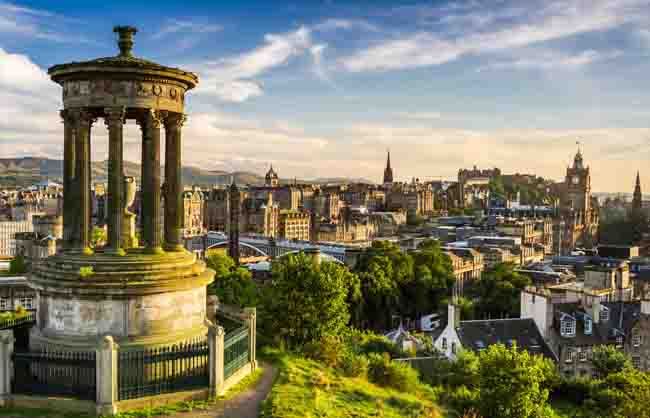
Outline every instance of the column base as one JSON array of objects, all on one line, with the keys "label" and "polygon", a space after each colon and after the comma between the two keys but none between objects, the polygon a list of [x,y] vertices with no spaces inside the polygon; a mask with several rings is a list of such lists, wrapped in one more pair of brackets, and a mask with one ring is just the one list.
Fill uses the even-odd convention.
[{"label": "column base", "polygon": [[162,247],[158,246],[156,247],[145,247],[144,249],[144,253],[149,254],[164,254],[165,252]]},{"label": "column base", "polygon": [[111,403],[107,404],[97,404],[96,407],[96,412],[98,416],[109,416],[116,415],[118,411],[117,407],[115,403]]},{"label": "column base", "polygon": [[104,254],[118,256],[122,256],[126,255],[126,251],[124,249],[120,248],[108,248],[104,250]]},{"label": "column base", "polygon": [[173,244],[165,243],[163,247],[165,251],[173,252],[177,252],[184,251],[185,249],[185,247],[183,245],[179,244]]},{"label": "column base", "polygon": [[81,255],[92,255],[94,254],[94,250],[89,247],[83,247],[79,248],[70,248],[64,251],[64,252],[68,254]]}]

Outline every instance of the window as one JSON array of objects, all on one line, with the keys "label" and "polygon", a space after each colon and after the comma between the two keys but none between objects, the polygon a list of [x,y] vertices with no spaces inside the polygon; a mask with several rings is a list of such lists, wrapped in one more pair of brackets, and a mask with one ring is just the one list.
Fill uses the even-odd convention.
[{"label": "window", "polygon": [[3,297],[1,298],[0,299],[0,310],[2,311],[11,310],[9,298]]},{"label": "window", "polygon": [[575,355],[575,351],[572,347],[568,347],[567,350],[567,354],[565,360],[566,363],[570,363],[574,361]]},{"label": "window", "polygon": [[606,308],[602,308],[600,314],[600,319],[603,321],[608,321],[609,319],[609,310]]},{"label": "window", "polygon": [[451,350],[453,354],[456,354],[457,349],[456,342],[452,342],[451,346]]},{"label": "window", "polygon": [[639,369],[641,368],[641,359],[639,356],[636,356],[632,357],[632,363],[634,368]]},{"label": "window", "polygon": [[616,339],[616,346],[618,349],[622,349],[623,347],[623,337],[621,336],[617,336]]},{"label": "window", "polygon": [[587,353],[586,349],[578,349],[578,358],[580,362],[584,362],[587,361]]},{"label": "window", "polygon": [[587,335],[591,335],[592,333],[592,320],[589,318],[585,318],[584,330],[584,334]]},{"label": "window", "polygon": [[447,338],[445,337],[443,337],[442,342],[442,349],[445,350],[446,350],[448,345],[447,342]]},{"label": "window", "polygon": [[20,297],[19,300],[19,305],[24,307],[25,309],[29,310],[33,309],[33,298],[31,297]]},{"label": "window", "polygon": [[561,323],[561,327],[560,332],[562,336],[575,336],[576,325],[574,320],[570,319],[566,319],[568,320],[562,320]]},{"label": "window", "polygon": [[641,336],[637,334],[636,334],[632,336],[632,345],[635,347],[637,347],[641,345]]}]

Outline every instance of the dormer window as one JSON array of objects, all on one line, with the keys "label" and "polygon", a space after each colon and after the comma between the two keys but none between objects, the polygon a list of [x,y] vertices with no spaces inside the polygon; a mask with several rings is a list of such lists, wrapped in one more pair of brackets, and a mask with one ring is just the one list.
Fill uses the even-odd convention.
[{"label": "dormer window", "polygon": [[573,337],[575,336],[576,328],[576,322],[572,318],[566,317],[566,319],[561,320],[560,332],[563,337]]},{"label": "dormer window", "polygon": [[584,334],[587,335],[591,335],[592,333],[592,327],[593,323],[591,319],[591,318],[586,317],[585,319],[584,326]]}]

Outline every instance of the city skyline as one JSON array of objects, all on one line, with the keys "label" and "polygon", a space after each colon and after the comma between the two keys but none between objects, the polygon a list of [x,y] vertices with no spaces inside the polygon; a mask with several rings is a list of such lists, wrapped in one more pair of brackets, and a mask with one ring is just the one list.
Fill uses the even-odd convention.
[{"label": "city skyline", "polygon": [[[641,171],[642,188],[650,190],[650,176],[645,176],[643,163],[650,156],[645,95],[650,32],[643,22],[648,1],[634,0],[590,1],[567,0],[546,2],[530,1],[525,8],[507,0],[490,7],[480,2],[365,2],[259,3],[242,6],[195,3],[186,8],[161,1],[159,9],[118,1],[103,9],[80,2],[0,2],[0,93],[5,111],[0,119],[2,157],[39,156],[62,158],[61,127],[55,112],[61,107],[60,88],[50,82],[45,71],[51,65],[90,56],[110,56],[116,53],[108,27],[125,22],[139,27],[134,54],[198,71],[200,87],[188,96],[189,121],[184,132],[184,164],[210,169],[243,170],[264,173],[271,162],[283,178],[360,177],[381,181],[386,149],[390,148],[396,180],[437,177],[454,178],[459,168],[499,166],[505,173],[532,173],[560,181],[576,150],[576,141],[581,141],[586,164],[591,165],[594,191],[631,192],[637,170]],[[93,147],[94,159],[106,159],[106,127],[96,123]],[[126,160],[139,153],[139,130],[134,124],[126,125]]]}]

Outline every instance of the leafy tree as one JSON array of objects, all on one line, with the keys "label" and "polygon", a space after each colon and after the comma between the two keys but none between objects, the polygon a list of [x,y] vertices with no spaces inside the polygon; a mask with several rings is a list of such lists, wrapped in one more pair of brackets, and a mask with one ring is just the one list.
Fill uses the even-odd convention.
[{"label": "leafy tree", "polygon": [[650,410],[647,405],[650,405],[650,373],[639,371],[631,368],[627,368],[622,371],[610,374],[605,379],[603,383],[604,388],[598,392],[596,404],[597,410],[601,411],[603,417],[622,418],[627,418],[631,417],[640,418],[650,418]]},{"label": "leafy tree", "polygon": [[207,252],[205,260],[207,267],[212,269],[216,272],[215,277],[216,279],[227,276],[235,267],[235,263],[233,259],[226,254],[225,252],[217,250],[211,250]]},{"label": "leafy tree", "polygon": [[285,256],[273,263],[270,283],[264,287],[263,298],[263,324],[271,334],[276,336],[290,348],[299,348],[310,342],[318,341],[327,336],[335,336],[344,331],[350,318],[348,302],[349,295],[358,292],[358,278],[345,267],[336,263],[326,262],[315,264],[310,257],[300,253]]},{"label": "leafy tree", "polygon": [[419,245],[417,252],[412,254],[415,271],[414,280],[406,285],[405,292],[407,297],[405,303],[412,307],[410,313],[416,316],[419,316],[440,308],[441,303],[448,294],[455,282],[451,260],[442,250],[439,243],[433,240],[426,240]]},{"label": "leafy tree", "polygon": [[633,367],[628,356],[622,351],[611,345],[605,345],[594,348],[591,361],[595,371],[599,376],[604,378],[614,373],[618,373]]},{"label": "leafy tree", "polygon": [[355,267],[355,271],[358,275],[360,281],[361,299],[355,314],[355,321],[359,324],[364,323],[374,329],[385,329],[391,325],[392,315],[401,314],[400,303],[402,286],[413,280],[413,260],[409,255],[401,251],[397,245],[386,241],[374,241],[371,247],[361,255]]},{"label": "leafy tree", "polygon": [[506,315],[513,317],[519,316],[520,293],[527,286],[531,284],[530,278],[515,271],[512,264],[503,263],[495,265],[492,269],[484,271],[480,280],[473,284],[469,292],[477,302],[475,304],[475,315],[479,318],[487,316],[494,318]]},{"label": "leafy tree", "polygon": [[485,417],[514,418],[529,418],[544,417],[548,409],[549,383],[555,379],[555,369],[552,362],[540,356],[532,355],[523,350],[518,350],[515,346],[508,348],[503,345],[499,344],[491,346],[479,354],[479,401],[477,406],[480,413]]},{"label": "leafy tree", "polygon": [[10,262],[9,269],[9,273],[13,275],[18,275],[23,274],[27,272],[27,267],[23,253],[18,253]]},{"label": "leafy tree", "polygon": [[234,260],[224,253],[215,251],[208,254],[206,261],[207,266],[216,272],[214,281],[209,287],[209,292],[218,296],[220,301],[226,304],[244,307],[252,307],[258,305],[258,290],[256,285],[252,279],[252,275],[247,269],[235,266]]}]

